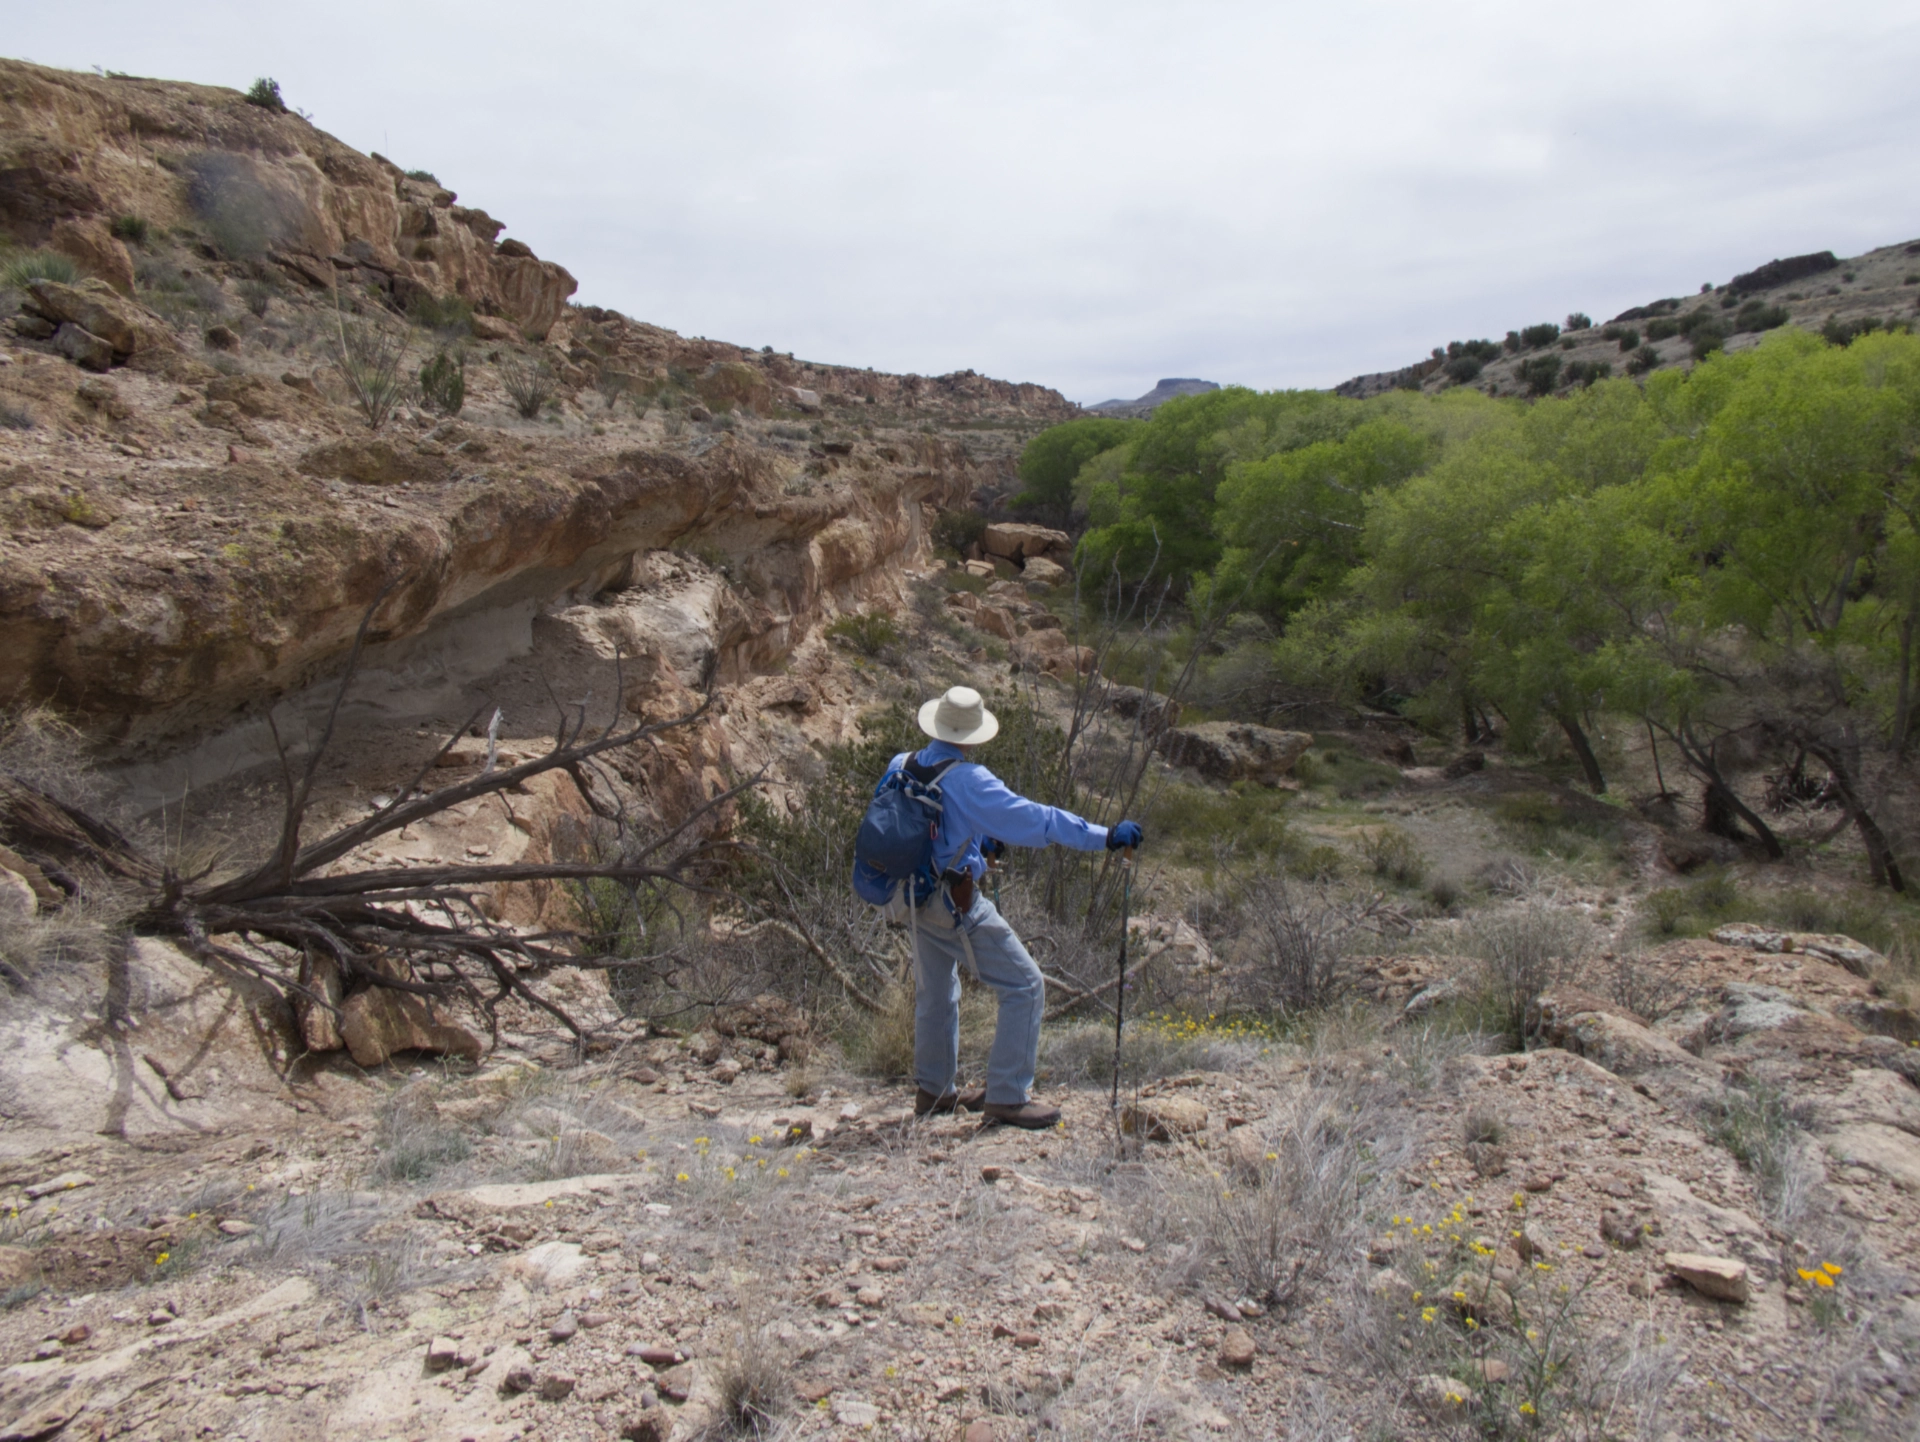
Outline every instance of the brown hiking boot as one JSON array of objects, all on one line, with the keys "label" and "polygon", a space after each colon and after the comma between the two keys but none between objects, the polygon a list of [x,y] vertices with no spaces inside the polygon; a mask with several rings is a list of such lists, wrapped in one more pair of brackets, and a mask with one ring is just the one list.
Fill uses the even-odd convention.
[{"label": "brown hiking boot", "polygon": [[923,1088],[916,1087],[914,1114],[920,1116],[951,1113],[957,1111],[979,1111],[984,1104],[984,1088],[958,1092],[950,1092],[939,1098]]},{"label": "brown hiking boot", "polygon": [[1018,1104],[1002,1104],[986,1103],[983,1108],[986,1119],[1030,1130],[1042,1130],[1056,1125],[1061,1119],[1060,1109],[1033,1101]]}]

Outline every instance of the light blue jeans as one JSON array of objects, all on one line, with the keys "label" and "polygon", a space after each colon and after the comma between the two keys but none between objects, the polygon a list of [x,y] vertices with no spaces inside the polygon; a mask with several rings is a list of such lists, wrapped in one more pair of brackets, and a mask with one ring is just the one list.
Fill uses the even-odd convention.
[{"label": "light blue jeans", "polygon": [[1029,1100],[1035,1074],[1045,995],[1044,977],[1020,940],[989,899],[977,893],[972,908],[956,922],[941,899],[921,908],[912,930],[916,967],[915,1032],[915,1076],[917,1085],[938,1098],[955,1089],[958,1075],[960,971],[970,949],[979,980],[996,992],[999,1000],[996,1030],[988,1061],[986,1102],[1014,1106]]}]

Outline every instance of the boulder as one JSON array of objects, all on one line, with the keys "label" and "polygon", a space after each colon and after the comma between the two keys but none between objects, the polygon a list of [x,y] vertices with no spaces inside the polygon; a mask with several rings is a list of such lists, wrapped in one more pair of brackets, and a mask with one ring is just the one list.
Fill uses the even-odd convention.
[{"label": "boulder", "polygon": [[1179,968],[1211,972],[1218,969],[1218,963],[1208,943],[1185,919],[1147,914],[1129,918],[1127,930],[1133,955],[1142,963],[1163,957]]},{"label": "boulder", "polygon": [[1090,672],[1094,662],[1094,653],[1091,647],[1074,645],[1061,630],[1054,627],[1031,631],[1014,645],[1015,658],[1023,665],[1049,675],[1064,677]]},{"label": "boulder", "polygon": [[0,922],[20,923],[30,920],[37,914],[38,902],[34,891],[25,879],[13,871],[0,869]]},{"label": "boulder", "polygon": [[987,526],[980,543],[986,554],[1017,562],[1033,557],[1063,558],[1071,554],[1072,539],[1064,532],[1036,525],[1021,523],[994,523]]},{"label": "boulder", "polygon": [[387,485],[416,482],[430,483],[444,480],[448,472],[447,463],[440,458],[422,454],[385,440],[365,438],[350,438],[315,447],[300,458],[297,468],[304,474],[328,478],[336,478],[360,484]]},{"label": "boulder", "polygon": [[1071,579],[1071,572],[1065,567],[1043,556],[1028,558],[1023,566],[1023,577],[1030,582],[1036,582],[1049,586],[1057,586],[1065,583]]},{"label": "boulder", "polygon": [[1008,641],[1013,641],[1017,635],[1011,613],[1004,608],[993,606],[978,606],[973,613],[973,622],[980,629]]},{"label": "boulder", "polygon": [[1735,1303],[1744,1303],[1749,1300],[1750,1290],[1747,1265],[1743,1261],[1697,1253],[1667,1252],[1662,1262],[1669,1273],[1707,1297]]},{"label": "boulder", "polygon": [[1275,784],[1313,744],[1311,734],[1230,722],[1211,722],[1172,730],[1159,739],[1159,748],[1171,764],[1193,768],[1209,779],[1222,781],[1251,780],[1270,785]]},{"label": "boulder", "polygon": [[1619,1006],[1569,987],[1543,994],[1529,1009],[1529,1023],[1543,1044],[1563,1048],[1619,1076],[1630,1078],[1655,1078],[1681,1096],[1703,1096],[1719,1087],[1718,1069],[1625,1013]]},{"label": "boulder", "polygon": [[991,562],[980,560],[968,560],[963,563],[963,568],[967,575],[983,578],[993,577],[997,574],[995,568]]},{"label": "boulder", "polygon": [[117,361],[144,351],[176,348],[163,323],[113,291],[105,281],[89,279],[74,287],[42,278],[28,283],[28,307],[53,324],[70,323],[109,344]]},{"label": "boulder", "polygon": [[470,320],[471,332],[476,339],[488,342],[514,342],[522,339],[512,323],[500,318],[476,314]]},{"label": "boulder", "polygon": [[114,359],[114,349],[104,340],[69,321],[58,326],[52,338],[52,342],[56,350],[84,369],[103,372],[110,368]]},{"label": "boulder", "polygon": [[346,1045],[339,1028],[339,1008],[344,996],[338,966],[330,956],[318,953],[313,957],[307,986],[310,997],[295,997],[295,1013],[307,1050],[322,1053],[340,1050]]},{"label": "boulder", "polygon": [[1122,1110],[1121,1130],[1128,1135],[1138,1135],[1152,1141],[1169,1141],[1206,1131],[1209,1115],[1207,1108],[1197,1100],[1181,1097],[1157,1097],[1136,1101]]},{"label": "boulder", "polygon": [[48,242],[48,248],[67,257],[83,270],[104,282],[121,295],[132,297],[136,275],[127,248],[98,220],[66,219],[55,224]]},{"label": "boulder", "polygon": [[414,1050],[478,1060],[485,1051],[479,1038],[462,1026],[436,1017],[423,998],[377,985],[348,997],[341,1007],[340,1033],[356,1064],[370,1068],[384,1064],[395,1053]]},{"label": "boulder", "polygon": [[1142,719],[1144,729],[1149,736],[1156,736],[1177,726],[1181,709],[1180,701],[1136,687],[1115,684],[1108,691],[1108,704],[1115,713],[1124,717]]},{"label": "boulder", "polygon": [[1723,944],[1764,953],[1798,953],[1819,956],[1863,978],[1870,978],[1882,972],[1888,964],[1886,956],[1848,937],[1829,934],[1786,932],[1747,923],[1733,923],[1714,930],[1713,939]]}]

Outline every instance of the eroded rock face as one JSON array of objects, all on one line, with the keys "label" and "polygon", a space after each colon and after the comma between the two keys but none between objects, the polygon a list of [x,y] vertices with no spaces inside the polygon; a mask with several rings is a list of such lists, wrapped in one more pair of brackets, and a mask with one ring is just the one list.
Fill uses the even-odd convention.
[{"label": "eroded rock face", "polygon": [[1311,734],[1229,722],[1211,722],[1167,732],[1158,745],[1171,764],[1192,767],[1208,778],[1221,781],[1250,780],[1272,785],[1293,768],[1294,763],[1312,746]]},{"label": "eroded rock face", "polygon": [[982,538],[982,548],[989,556],[999,556],[1018,563],[1029,557],[1043,557],[1062,563],[1072,554],[1072,542],[1067,533],[1036,525],[1021,523],[995,523],[988,525]]}]

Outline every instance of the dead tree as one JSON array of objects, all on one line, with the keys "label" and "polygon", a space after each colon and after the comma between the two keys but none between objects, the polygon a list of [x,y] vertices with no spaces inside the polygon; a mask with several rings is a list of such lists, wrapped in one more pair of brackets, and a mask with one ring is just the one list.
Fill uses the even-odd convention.
[{"label": "dead tree", "polygon": [[[556,1018],[584,1046],[585,1030],[537,985],[555,967],[654,968],[667,958],[597,953],[580,929],[528,933],[490,918],[481,905],[482,889],[515,882],[612,883],[630,890],[657,887],[712,893],[733,845],[701,835],[701,823],[762,780],[758,775],[712,797],[658,836],[637,836],[594,759],[699,722],[711,703],[666,721],[621,725],[621,687],[616,684],[613,717],[603,728],[589,725],[585,704],[559,707],[554,739],[545,754],[513,766],[495,767],[491,750],[482,774],[428,791],[420,786],[466,728],[454,733],[404,790],[367,816],[310,841],[305,834],[314,785],[355,672],[377,601],[362,621],[317,744],[299,767],[278,739],[284,812],[275,845],[261,861],[229,876],[183,875],[153,858],[117,829],[21,777],[0,772],[0,835],[72,895],[104,887],[133,896],[132,930],[173,940],[197,959],[257,977],[284,1000],[332,1009],[327,997],[308,983],[315,958],[331,961],[346,988],[381,987],[474,1007],[497,1033],[496,1007],[510,995]],[[601,860],[391,867],[350,864],[353,853],[373,841],[481,797],[499,794],[552,770],[566,773],[594,814],[612,827],[620,842]]]}]

